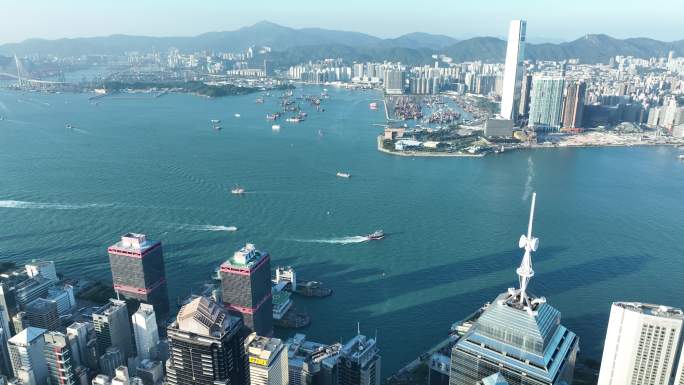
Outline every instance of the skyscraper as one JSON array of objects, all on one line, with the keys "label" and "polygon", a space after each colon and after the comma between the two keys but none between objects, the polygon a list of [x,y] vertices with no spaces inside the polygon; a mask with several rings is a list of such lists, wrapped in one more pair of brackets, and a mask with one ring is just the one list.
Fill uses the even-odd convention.
[{"label": "skyscraper", "polygon": [[342,346],[339,354],[338,373],[338,385],[379,385],[381,381],[381,359],[376,341],[359,333]]},{"label": "skyscraper", "polygon": [[243,322],[240,318],[230,316],[227,311],[206,297],[198,297],[181,307],[175,322],[167,330],[169,344],[170,356],[166,363],[167,371],[167,382],[172,385],[214,385],[218,383],[234,385],[246,385],[247,381],[244,338],[241,332]]},{"label": "skyscraper", "polygon": [[0,374],[7,376],[9,378],[13,377],[12,366],[9,354],[8,347],[8,339],[11,337],[9,328],[5,325],[7,325],[3,318],[4,316],[2,312],[0,312]]},{"label": "skyscraper", "polygon": [[245,326],[260,336],[271,336],[273,331],[272,300],[270,270],[270,257],[268,253],[257,250],[253,244],[247,244],[242,248],[235,252],[233,256],[223,263],[220,268],[223,305],[232,313],[242,316]]},{"label": "skyscraper", "polygon": [[630,302],[617,302],[612,304],[605,342],[598,383],[600,385],[644,384],[665,385],[669,384],[674,376],[684,317],[682,310],[665,306]]},{"label": "skyscraper", "polygon": [[96,347],[97,343],[97,339],[93,324],[89,322],[75,322],[68,326],[66,330],[70,345],[71,351],[77,366],[81,365],[93,368],[96,366],[97,358],[97,351]]},{"label": "skyscraper", "polygon": [[32,260],[31,262],[26,264],[25,267],[28,276],[32,278],[38,276],[48,279],[56,283],[59,279],[56,273],[55,265],[53,261],[46,261]]},{"label": "skyscraper", "polygon": [[22,385],[44,385],[48,376],[47,365],[44,356],[44,340],[43,336],[46,330],[32,327],[28,327],[8,340],[8,347],[10,354],[14,376],[22,382]]},{"label": "skyscraper", "polygon": [[562,77],[542,76],[535,76],[533,79],[533,86],[531,96],[531,104],[528,125],[536,130],[547,131],[553,131],[559,129],[562,124],[563,95],[564,93],[565,82]]},{"label": "skyscraper", "polygon": [[583,114],[585,101],[586,87],[586,83],[582,81],[569,83],[567,87],[563,111],[563,127],[568,128],[579,128],[583,127]]},{"label": "skyscraper", "polygon": [[167,286],[162,248],[162,244],[158,241],[148,240],[144,234],[128,233],[121,237],[121,241],[109,247],[108,251],[114,287],[116,291],[126,298],[146,303],[153,305],[160,322],[167,316],[169,310]]},{"label": "skyscraper", "polygon": [[250,385],[288,385],[288,356],[287,349],[280,339],[258,336],[253,332],[247,339],[245,344],[247,351],[249,366],[249,377]]},{"label": "skyscraper", "polygon": [[136,346],[139,359],[143,360],[144,359],[156,358],[159,341],[159,336],[154,309],[152,305],[146,304],[141,304],[138,310],[132,315],[132,322]]},{"label": "skyscraper", "polygon": [[92,314],[94,327],[97,340],[97,347],[98,355],[104,354],[107,348],[114,346],[119,348],[125,359],[134,355],[128,310],[124,301],[110,299],[109,303],[96,311]]},{"label": "skyscraper", "polygon": [[44,334],[45,345],[43,350],[46,363],[47,363],[49,384],[62,385],[75,385],[76,381],[75,364],[68,340],[67,336],[59,332],[49,331]]},{"label": "skyscraper", "polygon": [[514,20],[510,22],[506,55],[500,115],[505,119],[517,121],[517,113],[519,109],[523,72],[524,52],[526,32],[526,22],[522,20]]},{"label": "skyscraper", "polygon": [[518,112],[521,117],[528,117],[530,104],[532,83],[533,78],[531,74],[525,74],[523,77],[521,92],[521,96],[519,108]]},{"label": "skyscraper", "polygon": [[499,376],[489,377],[498,373],[511,384],[558,385],[571,385],[579,340],[576,335],[561,324],[560,312],[547,303],[545,298],[532,296],[528,291],[528,284],[534,273],[532,266],[532,252],[537,250],[539,240],[531,235],[536,195],[533,194],[531,211],[527,234],[520,237],[519,244],[525,251],[521,265],[516,271],[519,278],[520,289],[511,288],[506,292],[501,294],[486,308],[472,327],[456,343],[452,349],[449,385],[474,385],[482,383],[499,383]]}]

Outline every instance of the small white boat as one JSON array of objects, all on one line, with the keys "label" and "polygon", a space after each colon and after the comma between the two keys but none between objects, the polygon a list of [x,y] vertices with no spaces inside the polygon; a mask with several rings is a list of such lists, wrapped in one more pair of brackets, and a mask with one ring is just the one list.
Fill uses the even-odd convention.
[{"label": "small white boat", "polygon": [[341,172],[341,171],[336,173],[336,176],[342,178],[350,178],[351,176],[351,174],[346,172]]},{"label": "small white boat", "polygon": [[226,228],[226,232],[227,231],[233,232],[238,230],[239,229],[235,226],[229,226]]},{"label": "small white boat", "polygon": [[680,160],[684,160],[684,154],[680,155],[679,155],[678,159]]},{"label": "small white boat", "polygon": [[219,119],[212,119],[211,122],[213,124],[217,124],[221,122]]},{"label": "small white boat", "polygon": [[242,187],[238,185],[236,185],[231,189],[231,193],[235,195],[240,195],[245,193],[245,189]]},{"label": "small white boat", "polygon": [[281,125],[275,124],[273,125],[272,126],[272,130],[275,131],[279,131],[281,127],[279,126]]},{"label": "small white boat", "polygon": [[237,112],[234,116],[237,118],[240,118],[242,116],[238,113]]}]

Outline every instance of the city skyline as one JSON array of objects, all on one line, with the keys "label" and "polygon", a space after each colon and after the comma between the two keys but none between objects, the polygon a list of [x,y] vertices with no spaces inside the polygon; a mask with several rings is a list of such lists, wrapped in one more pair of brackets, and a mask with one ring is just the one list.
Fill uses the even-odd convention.
[{"label": "city skyline", "polygon": [[[642,17],[652,9],[647,3],[631,4],[628,10],[620,1],[592,2],[585,0],[570,3],[557,1],[544,3],[543,9],[536,0],[517,2],[494,1],[497,12],[491,12],[492,5],[447,2],[441,0],[429,7],[424,7],[414,0],[410,12],[404,12],[405,8],[393,10],[386,1],[370,4],[355,0],[342,4],[328,4],[318,7],[307,7],[269,1],[259,7],[249,4],[211,2],[200,8],[178,2],[172,5],[155,0],[121,4],[93,3],[80,0],[71,0],[57,4],[41,0],[26,2],[10,0],[4,10],[5,17],[0,27],[0,44],[15,43],[34,38],[51,39],[104,36],[115,34],[150,36],[193,36],[208,32],[235,30],[265,20],[297,29],[316,28],[359,32],[383,38],[393,38],[415,32],[445,35],[459,40],[480,36],[506,37],[506,21],[523,17],[536,26],[528,38],[530,43],[571,41],[587,34],[605,34],[618,38],[645,37],[669,42],[684,39],[683,35],[676,35],[680,15],[676,12],[664,13],[656,20],[650,21]],[[549,11],[563,16],[564,23],[559,24],[555,18],[549,17]],[[677,2],[669,0],[661,7],[677,9]],[[621,20],[611,25],[605,17],[607,13],[616,15],[611,20]],[[390,18],[391,23],[378,22],[378,14]],[[631,26],[640,24],[638,32]],[[145,15],[144,21],[135,15]],[[30,24],[24,22],[28,17],[32,20]],[[165,12],[157,12],[162,5]],[[587,7],[593,9],[591,13],[586,12]],[[34,12],[40,6],[41,12]]]}]

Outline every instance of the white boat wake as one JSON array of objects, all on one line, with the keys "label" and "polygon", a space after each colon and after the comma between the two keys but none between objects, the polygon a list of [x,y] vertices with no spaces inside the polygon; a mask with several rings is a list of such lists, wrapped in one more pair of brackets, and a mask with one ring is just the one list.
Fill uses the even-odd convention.
[{"label": "white boat wake", "polygon": [[67,210],[85,209],[92,208],[113,206],[110,204],[64,204],[54,203],[36,202],[12,200],[0,200],[0,208],[27,209],[44,209]]},{"label": "white boat wake", "polygon": [[180,226],[182,230],[197,231],[224,231],[231,232],[239,230],[234,226],[210,225],[195,225],[185,224]]},{"label": "white boat wake", "polygon": [[314,243],[337,244],[350,244],[361,243],[369,241],[369,238],[365,236],[350,236],[346,237],[342,237],[325,239],[290,239],[295,242]]}]

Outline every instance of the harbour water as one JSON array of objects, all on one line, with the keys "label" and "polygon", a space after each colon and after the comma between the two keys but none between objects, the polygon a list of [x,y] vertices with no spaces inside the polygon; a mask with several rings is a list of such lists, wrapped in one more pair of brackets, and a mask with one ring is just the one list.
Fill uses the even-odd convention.
[{"label": "harbour water", "polygon": [[[297,306],[311,314],[312,324],[304,331],[312,339],[329,343],[352,336],[359,321],[362,332],[378,336],[385,377],[444,337],[451,325],[517,282],[515,271],[522,254],[516,242],[526,228],[530,193],[538,192],[535,234],[541,239],[531,289],[562,311],[564,323],[580,335],[582,354],[599,359],[611,300],[647,301],[681,307],[684,272],[682,234],[684,203],[684,165],[673,148],[602,148],[533,150],[474,159],[392,157],[376,151],[376,139],[384,113],[367,108],[376,93],[330,89],[324,112],[309,111],[309,120],[298,124],[280,123],[282,128],[274,133],[264,115],[278,110],[275,96],[255,105],[256,95],[211,99],[169,93],[159,98],[101,98],[96,105],[85,95],[0,92],[0,163],[0,260],[52,259],[65,275],[110,279],[106,248],[124,232],[135,231],[163,241],[171,297],[185,296],[209,279],[213,268],[247,241],[271,252],[274,265],[294,265],[302,278],[319,280],[336,291],[328,299],[297,298]],[[386,239],[367,243],[360,236],[381,227]],[[248,190],[240,197],[229,193],[236,183]],[[222,131],[212,130],[210,119],[221,119]],[[339,169],[351,173],[350,179],[337,178]],[[320,93],[321,88],[310,87],[305,92]],[[235,232],[225,231],[229,225],[240,228]]]}]

